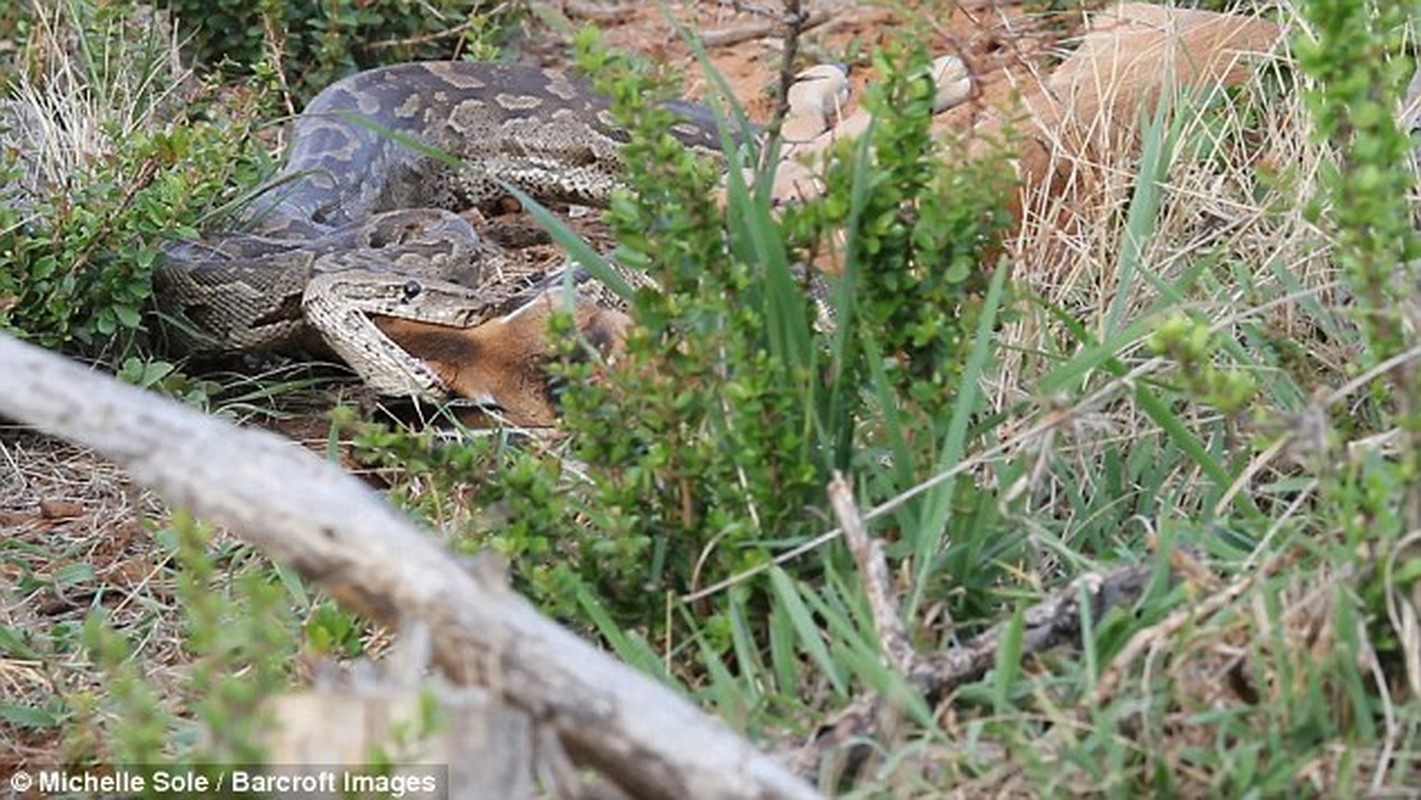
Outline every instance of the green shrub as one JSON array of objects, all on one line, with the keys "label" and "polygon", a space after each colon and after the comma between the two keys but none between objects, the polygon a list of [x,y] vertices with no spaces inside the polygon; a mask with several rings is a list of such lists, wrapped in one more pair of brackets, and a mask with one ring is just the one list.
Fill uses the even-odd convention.
[{"label": "green shrub", "polygon": [[[1417,293],[1414,262],[1421,257],[1421,246],[1406,199],[1416,179],[1408,160],[1413,144],[1394,114],[1416,63],[1405,54],[1409,20],[1413,26],[1416,3],[1397,0],[1356,3],[1339,0],[1312,0],[1302,5],[1317,34],[1315,41],[1301,37],[1295,42],[1300,68],[1317,83],[1306,95],[1320,135],[1338,147],[1340,162],[1323,177],[1327,191],[1314,212],[1324,216],[1337,236],[1340,265],[1361,302],[1356,311],[1369,332],[1376,361],[1395,355],[1406,347],[1403,317]],[[1421,431],[1421,421],[1406,420],[1407,427]],[[1421,383],[1404,387],[1409,392],[1421,394]]]},{"label": "green shrub", "polygon": [[[1336,259],[1355,301],[1351,309],[1366,336],[1360,367],[1371,371],[1373,396],[1383,400],[1383,424],[1399,429],[1397,452],[1385,457],[1373,447],[1363,447],[1341,464],[1330,466],[1322,492],[1329,512],[1350,553],[1375,552],[1375,561],[1359,567],[1376,579],[1364,582],[1367,607],[1354,610],[1361,616],[1372,615],[1385,654],[1405,658],[1410,692],[1421,692],[1421,656],[1412,645],[1402,645],[1408,626],[1400,624],[1398,606],[1413,616],[1419,611],[1415,577],[1421,573],[1421,556],[1411,542],[1421,522],[1421,372],[1415,365],[1417,284],[1421,245],[1408,199],[1418,180],[1410,161],[1413,143],[1395,115],[1417,62],[1407,55],[1408,41],[1415,36],[1416,4],[1405,0],[1376,0],[1366,3],[1314,0],[1303,7],[1316,38],[1295,41],[1300,67],[1316,83],[1306,96],[1319,136],[1336,148],[1337,160],[1323,175],[1323,192],[1314,199],[1312,214],[1334,236]],[[1353,415],[1348,409],[1335,424],[1341,430]]]},{"label": "green shrub", "polygon": [[[727,166],[698,157],[666,133],[673,119],[655,101],[671,94],[646,75],[584,41],[580,64],[595,76],[631,137],[625,151],[630,192],[616,196],[606,216],[619,241],[615,259],[623,269],[643,270],[658,288],[635,289],[627,303],[638,325],[613,369],[575,349],[556,367],[567,439],[552,447],[492,448],[485,442],[459,477],[480,476],[460,500],[485,511],[448,530],[505,553],[520,587],[562,619],[600,619],[598,631],[613,637],[626,629],[669,636],[666,621],[684,594],[756,566],[830,527],[824,489],[835,467],[863,470],[861,493],[868,503],[892,497],[937,463],[950,428],[966,418],[951,411],[958,380],[976,381],[964,367],[973,351],[987,280],[970,266],[991,246],[1002,219],[1001,164],[950,169],[930,141],[924,104],[931,95],[919,56],[881,64],[888,77],[875,106],[882,112],[862,154],[845,149],[835,155],[830,193],[780,222],[766,192],[730,182],[725,205],[716,203],[716,183]],[[798,262],[827,247],[841,225],[849,230],[848,269],[857,276],[856,303],[840,302],[832,325],[818,321]],[[367,457],[425,475],[413,465],[449,460],[432,441],[392,450],[388,434],[364,433]],[[733,624],[723,596],[712,605],[696,604],[718,651],[728,646]],[[755,581],[753,590],[734,592],[734,605],[763,606],[767,584]],[[898,428],[881,423],[884,404],[908,408]],[[935,551],[941,530],[928,524],[915,547]],[[796,565],[794,575],[818,574],[824,561],[811,558]],[[425,517],[450,522],[459,512],[421,507]],[[609,268],[591,254],[583,263],[601,275]],[[903,459],[885,471],[882,460]],[[563,327],[553,341],[569,340]]]},{"label": "green shrub", "polygon": [[[0,208],[0,327],[44,345],[120,360],[144,328],[142,313],[151,292],[150,275],[163,239],[196,235],[196,221],[216,208],[234,182],[251,181],[258,162],[253,156],[249,122],[208,121],[210,91],[199,91],[195,99],[164,92],[182,92],[181,75],[172,73],[171,41],[160,21],[137,15],[134,4],[96,5],[75,1],[35,31],[49,31],[31,47],[44,51],[17,81],[8,105],[0,108],[0,168],[7,194]],[[261,92],[246,96],[247,108],[236,110],[238,119],[255,116],[264,101]]]},{"label": "green shrub", "polygon": [[169,527],[153,533],[172,559],[170,566],[152,576],[155,593],[171,600],[180,611],[184,651],[194,659],[185,669],[180,695],[157,695],[151,677],[143,674],[145,660],[135,657],[139,647],[155,647],[153,629],[116,629],[103,606],[95,609],[84,622],[83,638],[90,662],[103,673],[106,692],[96,698],[85,688],[65,698],[77,714],[67,749],[79,759],[139,766],[260,763],[265,753],[260,741],[271,721],[258,711],[262,702],[290,685],[301,620],[291,601],[309,602],[299,581],[254,558],[250,547],[233,543],[213,548],[210,531],[181,516]]},{"label": "green shrub", "polygon": [[[886,79],[870,89],[864,103],[878,122],[854,154],[845,143],[825,173],[826,195],[821,201],[787,209],[785,224],[794,247],[812,255],[841,249],[845,268],[841,293],[852,309],[853,328],[848,345],[856,350],[847,380],[866,382],[871,361],[880,362],[901,403],[917,417],[914,422],[930,426],[950,407],[978,319],[977,310],[995,264],[987,262],[1008,219],[1002,200],[1012,191],[1011,172],[995,159],[969,160],[960,141],[934,142],[930,125],[934,86],[920,66],[927,56],[917,51],[909,60],[880,53],[874,57],[876,69]],[[838,231],[844,231],[844,245],[835,244]]]},{"label": "green shrub", "polygon": [[279,65],[298,98],[305,101],[330,82],[358,69],[406,61],[450,58],[461,53],[486,54],[484,37],[497,34],[493,18],[501,4],[480,0],[283,0],[168,0],[167,5],[192,35],[194,55],[202,66],[216,67],[226,63],[243,68],[265,61]]},{"label": "green shrub", "polygon": [[0,246],[7,268],[0,276],[0,325],[44,346],[93,353],[105,351],[111,359],[125,353],[134,335],[144,330],[142,311],[151,293],[150,276],[163,239],[196,235],[191,222],[226,187],[223,176],[237,149],[226,131],[203,127],[127,140],[124,152],[88,173],[74,186],[37,199],[31,206],[0,208]]}]

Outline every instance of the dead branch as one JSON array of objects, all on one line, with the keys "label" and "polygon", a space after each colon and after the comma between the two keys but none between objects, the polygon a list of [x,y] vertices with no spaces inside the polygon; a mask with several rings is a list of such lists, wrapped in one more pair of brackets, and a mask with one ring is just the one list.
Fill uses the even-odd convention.
[{"label": "dead branch", "polygon": [[[1061,644],[1079,644],[1083,614],[1081,603],[1085,600],[1092,618],[1098,620],[1110,609],[1131,604],[1141,596],[1153,569],[1149,563],[1123,567],[1105,575],[1088,573],[1058,590],[1048,598],[1026,609],[1023,615],[1024,632],[1021,646],[1023,655],[1039,653]],[[958,686],[983,675],[992,665],[1002,638],[1012,623],[1008,620],[991,627],[964,645],[924,659],[920,673],[913,676],[923,686],[930,699],[936,701]]]},{"label": "dead branch", "polygon": [[354,478],[288,440],[268,432],[239,428],[0,334],[0,373],[7,377],[0,395],[0,413],[101,452],[126,469],[137,481],[210,523],[225,526],[317,583],[348,608],[390,624],[417,619],[431,630],[433,661],[453,682],[491,687],[504,702],[555,728],[571,758],[598,771],[634,796],[653,798],[813,798],[819,796],[784,767],[665,687],[630,669],[541,615],[519,595],[473,576],[434,537],[415,528],[398,510]]},{"label": "dead branch", "polygon": [[857,565],[871,609],[876,630],[889,662],[903,675],[912,675],[917,669],[918,657],[913,649],[900,616],[899,606],[892,592],[892,584],[881,544],[869,536],[853,498],[851,483],[836,471],[828,487],[829,500],[845,536],[846,542]]},{"label": "dead branch", "polygon": [[[1022,613],[1024,628],[1021,648],[1024,656],[1039,653],[1061,644],[1080,642],[1083,599],[1088,604],[1092,618],[1098,619],[1110,609],[1127,605],[1140,598],[1154,568],[1147,563],[1122,568],[1105,575],[1085,574]],[[854,770],[870,756],[873,741],[880,737],[885,720],[893,719],[888,700],[877,694],[863,695],[821,727],[807,744],[787,757],[798,774],[808,776],[819,773],[819,765],[831,757],[845,769]],[[1004,620],[963,645],[920,659],[910,677],[932,703],[940,702],[956,687],[982,676],[993,665],[999,645],[1011,622]]]},{"label": "dead branch", "polygon": [[[732,46],[753,40],[772,36],[786,27],[782,21],[767,21],[754,22],[730,28],[723,28],[705,32],[701,37],[705,46],[712,49]],[[799,27],[799,33],[806,32],[822,25],[831,19],[831,15],[823,10],[810,13]]]},{"label": "dead branch", "polygon": [[765,127],[766,140],[773,142],[779,138],[781,128],[786,116],[790,112],[789,91],[795,79],[794,64],[801,36],[809,16],[803,13],[799,0],[783,0],[784,13],[783,20],[784,24],[783,49],[781,60],[775,110],[771,119]]}]

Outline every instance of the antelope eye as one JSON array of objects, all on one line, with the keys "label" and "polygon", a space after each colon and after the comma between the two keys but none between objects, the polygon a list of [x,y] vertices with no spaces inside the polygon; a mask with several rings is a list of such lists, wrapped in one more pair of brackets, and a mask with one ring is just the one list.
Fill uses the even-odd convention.
[{"label": "antelope eye", "polygon": [[404,301],[412,300],[420,295],[422,291],[422,286],[417,280],[409,280],[402,287]]}]

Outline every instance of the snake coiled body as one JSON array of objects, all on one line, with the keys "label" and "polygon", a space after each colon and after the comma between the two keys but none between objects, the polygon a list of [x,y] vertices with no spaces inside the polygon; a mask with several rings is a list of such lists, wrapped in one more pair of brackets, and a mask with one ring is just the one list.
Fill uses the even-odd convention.
[{"label": "snake coiled body", "polygon": [[[384,358],[392,343],[369,340],[373,325],[325,304],[336,288],[360,287],[357,298],[396,317],[415,310],[442,324],[471,326],[507,310],[516,297],[497,276],[499,257],[455,211],[484,206],[507,193],[501,183],[513,184],[539,200],[604,206],[623,172],[621,149],[627,138],[611,119],[607,103],[581,82],[553,71],[520,66],[453,62],[405,64],[357,73],[326,88],[295,121],[285,164],[269,191],[249,208],[240,231],[212,233],[197,241],[172,243],[155,273],[154,286],[158,308],[175,319],[178,345],[192,351],[235,351],[306,346],[321,338],[347,361]],[[683,107],[684,120],[672,130],[688,147],[715,151],[720,141],[710,113]],[[403,381],[374,379],[377,389],[400,393],[409,388]],[[364,364],[350,364],[370,381]]]}]

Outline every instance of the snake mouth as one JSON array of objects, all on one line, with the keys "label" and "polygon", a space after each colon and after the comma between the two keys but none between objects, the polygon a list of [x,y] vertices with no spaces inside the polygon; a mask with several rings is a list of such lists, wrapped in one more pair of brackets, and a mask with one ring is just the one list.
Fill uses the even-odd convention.
[{"label": "snake mouth", "polygon": [[455,397],[448,401],[447,405],[454,409],[462,411],[475,411],[498,417],[507,415],[507,409],[491,395],[485,395],[481,397]]}]

